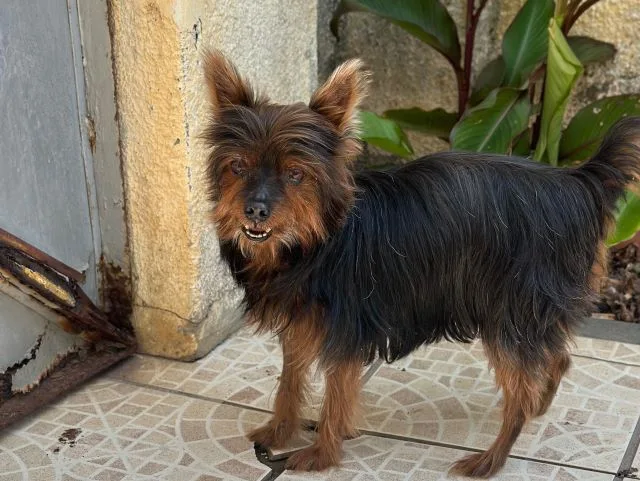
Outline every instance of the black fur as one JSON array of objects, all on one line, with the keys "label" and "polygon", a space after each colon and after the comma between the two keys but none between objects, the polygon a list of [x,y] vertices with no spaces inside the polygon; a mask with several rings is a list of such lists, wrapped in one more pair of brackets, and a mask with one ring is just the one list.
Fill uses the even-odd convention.
[{"label": "black fur", "polygon": [[283,268],[256,279],[246,276],[244,258],[231,243],[222,242],[222,252],[238,282],[245,287],[248,311],[269,306],[291,323],[316,302],[324,308],[328,332],[321,360],[326,363],[357,357],[369,362],[378,354],[389,362],[404,356],[421,345],[443,339],[469,341],[477,337],[509,354],[514,362],[536,364],[543,361],[544,352],[559,352],[589,306],[591,273],[606,224],[626,184],[640,174],[639,118],[625,120],[612,131],[594,158],[578,168],[556,168],[513,157],[455,152],[435,154],[390,171],[367,171],[356,174],[357,199],[342,229],[333,232],[327,240],[306,254],[295,248],[283,253]]}]

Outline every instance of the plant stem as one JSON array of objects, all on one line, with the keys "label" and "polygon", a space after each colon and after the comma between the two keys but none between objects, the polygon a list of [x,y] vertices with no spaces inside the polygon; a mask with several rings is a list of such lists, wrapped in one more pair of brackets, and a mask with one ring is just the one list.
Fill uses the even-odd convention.
[{"label": "plant stem", "polygon": [[465,48],[464,57],[464,64],[461,72],[455,71],[458,78],[458,116],[461,117],[466,109],[470,93],[472,68],[473,51],[475,40],[475,35],[479,19],[482,12],[488,1],[489,0],[481,0],[477,9],[475,7],[475,0],[467,0],[466,23]]},{"label": "plant stem", "polygon": [[563,34],[567,34],[578,19],[582,15],[591,7],[601,0],[586,0],[580,5],[578,1],[570,6],[567,16],[562,27]]}]

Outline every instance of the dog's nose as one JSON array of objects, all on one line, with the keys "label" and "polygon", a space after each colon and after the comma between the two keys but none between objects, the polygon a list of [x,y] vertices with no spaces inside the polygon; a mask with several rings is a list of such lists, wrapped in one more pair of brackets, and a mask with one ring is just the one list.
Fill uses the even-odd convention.
[{"label": "dog's nose", "polygon": [[257,222],[262,222],[268,219],[270,215],[270,210],[266,203],[257,201],[251,201],[246,204],[245,209],[245,216],[250,220]]}]

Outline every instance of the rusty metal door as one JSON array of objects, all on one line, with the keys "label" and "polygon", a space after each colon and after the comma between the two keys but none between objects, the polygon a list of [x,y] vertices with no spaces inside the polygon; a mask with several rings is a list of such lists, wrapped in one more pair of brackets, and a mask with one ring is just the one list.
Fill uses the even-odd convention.
[{"label": "rusty metal door", "polygon": [[[44,380],[52,370],[72,367],[71,354],[98,357],[96,347],[102,340],[110,343],[111,353],[131,350],[132,338],[127,332],[116,326],[97,307],[100,290],[98,267],[102,249],[92,155],[92,127],[87,121],[83,57],[78,10],[76,0],[1,0],[0,5],[0,427],[14,417],[7,415],[7,400],[17,393],[23,396]],[[51,394],[69,388],[69,381],[77,382],[87,377],[90,363],[84,362],[84,375],[66,370],[64,388],[48,385]],[[40,404],[51,399],[40,392]],[[48,381],[56,379],[55,371]]]},{"label": "rusty metal door", "polygon": [[84,274],[83,289],[94,301],[97,295],[96,269],[100,243],[98,219],[94,216],[96,200],[90,152],[84,126],[84,83],[81,48],[79,38],[77,14],[65,0],[1,0],[0,5],[0,153],[1,158],[0,193],[0,227],[46,252],[60,261]]}]

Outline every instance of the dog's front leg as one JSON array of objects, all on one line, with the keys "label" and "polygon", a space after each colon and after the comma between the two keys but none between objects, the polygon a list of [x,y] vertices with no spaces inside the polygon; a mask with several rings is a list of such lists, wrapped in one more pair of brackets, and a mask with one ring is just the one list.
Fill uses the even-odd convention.
[{"label": "dog's front leg", "polygon": [[342,454],[341,450],[343,438],[351,438],[357,436],[357,430],[355,426],[359,395],[361,387],[361,378],[362,362],[349,361],[331,366],[325,370],[326,384],[325,392],[318,429],[318,437],[313,445],[293,454],[286,463],[287,469],[310,471],[319,471],[330,467],[339,465]]},{"label": "dog's front leg", "polygon": [[283,366],[275,401],[273,417],[267,424],[249,433],[248,437],[252,441],[264,447],[281,448],[293,437],[299,427],[301,411],[308,391],[308,373],[311,366],[317,357],[320,341],[309,336],[309,331],[305,331],[301,326],[290,326],[280,337],[283,353]]}]

